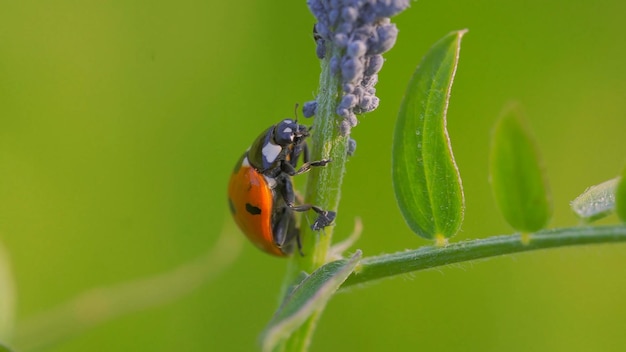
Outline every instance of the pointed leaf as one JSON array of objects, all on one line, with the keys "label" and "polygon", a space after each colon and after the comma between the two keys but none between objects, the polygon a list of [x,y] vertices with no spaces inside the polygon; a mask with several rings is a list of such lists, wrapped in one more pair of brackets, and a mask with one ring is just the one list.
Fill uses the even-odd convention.
[{"label": "pointed leaf", "polygon": [[262,336],[263,351],[271,351],[284,339],[288,337],[291,333],[301,325],[314,313],[323,309],[326,304],[341,285],[354,270],[360,260],[362,255],[361,251],[357,251],[350,259],[344,259],[328,263],[318,269],[308,276],[297,286],[292,290],[268,325]]},{"label": "pointed leaf", "polygon": [[512,105],[507,108],[498,121],[493,132],[490,155],[490,174],[492,189],[497,204],[508,223],[516,230],[527,233],[538,231],[546,226],[551,214],[551,205],[546,177],[543,168],[538,149],[529,129],[526,125],[517,106]]},{"label": "pointed leaf", "polygon": [[407,88],[396,123],[393,143],[392,172],[395,194],[400,209],[409,227],[416,233],[424,238],[441,240],[455,235],[461,226],[464,210],[464,201],[460,175],[454,159],[446,127],[446,114],[453,81],[458,63],[461,39],[467,30],[451,32],[433,46],[418,66]]},{"label": "pointed leaf", "polygon": [[587,189],[580,195],[570,203],[572,210],[582,219],[588,222],[591,222],[602,218],[612,213],[615,208],[615,193],[619,182],[619,178],[615,178],[596,185],[592,186]]},{"label": "pointed leaf", "polygon": [[626,222],[626,168],[623,169],[622,175],[616,190],[616,211],[619,218],[624,222]]}]

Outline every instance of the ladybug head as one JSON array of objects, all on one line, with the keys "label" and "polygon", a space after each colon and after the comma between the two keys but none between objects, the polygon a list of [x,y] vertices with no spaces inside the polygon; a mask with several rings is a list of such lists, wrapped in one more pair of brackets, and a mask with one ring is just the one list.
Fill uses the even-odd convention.
[{"label": "ladybug head", "polygon": [[300,144],[305,138],[309,136],[309,132],[306,126],[298,124],[296,119],[296,121],[290,119],[284,119],[278,124],[276,126],[274,130],[274,138],[277,145],[286,146],[292,144]]}]

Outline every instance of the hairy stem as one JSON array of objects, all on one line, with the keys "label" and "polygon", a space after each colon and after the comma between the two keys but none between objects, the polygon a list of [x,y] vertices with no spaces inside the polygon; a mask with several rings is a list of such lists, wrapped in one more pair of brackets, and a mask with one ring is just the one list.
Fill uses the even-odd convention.
[{"label": "hairy stem", "polygon": [[504,235],[450,244],[444,247],[434,246],[424,247],[414,250],[366,258],[361,261],[361,268],[357,273],[353,273],[345,282],[342,287],[346,287],[401,274],[443,266],[450,264],[522,252],[561,247],[580,245],[622,242],[626,242],[626,226],[622,225],[610,226],[565,228],[542,231],[529,235],[529,243],[524,242],[522,235]]},{"label": "hairy stem", "polygon": [[[313,123],[313,134],[310,141],[310,160],[332,159],[332,161],[324,167],[313,168],[309,173],[304,202],[317,205],[326,210],[337,211],[340,197],[340,190],[347,158],[347,137],[342,137],[337,126],[339,119],[335,113],[340,95],[340,79],[330,73],[329,56],[321,62],[322,70],[320,77],[320,90],[318,96],[318,106],[316,116]],[[291,261],[290,274],[285,283],[292,283],[293,278],[302,271],[309,273],[326,263],[326,257],[330,246],[333,230],[332,225],[318,232],[311,231],[310,226],[314,213],[303,215],[301,222],[301,234],[304,256],[294,255]],[[341,219],[340,213],[337,219]]]},{"label": "hairy stem", "polygon": [[[314,168],[309,172],[304,202],[317,205],[326,210],[337,211],[340,198],[340,191],[347,158],[347,147],[348,137],[341,136],[338,127],[339,119],[335,113],[340,96],[340,80],[338,76],[332,74],[330,68],[330,54],[321,62],[320,88],[317,99],[318,106],[313,124],[313,135],[310,141],[310,160],[331,159],[332,161],[324,167]],[[333,230],[332,225],[319,232],[315,232],[310,229],[310,224],[313,219],[305,214],[301,220],[301,234],[304,256],[294,255],[290,261],[287,273],[283,284],[283,288],[291,286],[302,271],[310,273],[327,262],[327,255],[330,248]],[[312,315],[301,328],[294,332],[284,346],[287,351],[306,351],[321,312]],[[337,219],[342,219],[339,213]]]}]

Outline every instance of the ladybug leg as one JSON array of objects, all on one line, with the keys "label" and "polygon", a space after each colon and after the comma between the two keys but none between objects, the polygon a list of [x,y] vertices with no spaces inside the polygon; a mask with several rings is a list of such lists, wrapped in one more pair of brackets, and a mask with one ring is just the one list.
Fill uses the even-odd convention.
[{"label": "ladybug leg", "polygon": [[330,162],[331,162],[331,159],[322,159],[322,160],[310,162],[307,162],[302,165],[299,170],[298,169],[294,175],[302,174],[310,170],[311,167],[315,167],[324,166]]},{"label": "ladybug leg", "polygon": [[318,214],[318,216],[311,226],[311,230],[318,231],[331,224],[334,220],[336,216],[336,212],[332,211],[327,211],[317,206],[310,204],[294,205],[295,197],[295,193],[293,189],[293,185],[290,178],[285,178],[283,183],[281,181],[281,193],[288,207],[292,210],[298,212],[306,212],[304,211],[312,210]]},{"label": "ladybug leg", "polygon": [[312,231],[318,231],[328,226],[333,222],[336,217],[336,212],[332,211],[328,211],[324,210],[317,206],[309,204],[305,204],[296,206],[291,205],[290,208],[295,211],[300,212],[311,210],[315,211],[318,215],[318,216],[311,226]]},{"label": "ladybug leg", "polygon": [[308,150],[305,142],[301,144],[297,145],[296,144],[290,154],[289,160],[289,164],[295,169],[297,165],[300,155],[303,155],[304,162],[308,162]]},{"label": "ladybug leg", "polygon": [[[317,161],[310,162],[309,159],[308,146],[306,142],[301,142],[303,143],[296,144],[289,154],[289,162],[281,162],[281,171],[285,172],[290,176],[298,175],[309,171],[311,167],[325,166],[327,164],[332,160],[330,159],[324,159]],[[303,158],[303,165],[297,170],[296,167],[301,154]]]},{"label": "ladybug leg", "polygon": [[324,166],[330,162],[331,162],[331,159],[322,159],[322,160],[304,163],[300,168],[296,170],[294,166],[289,163],[282,163],[281,168],[282,171],[290,176],[298,175],[304,173],[308,171],[313,167],[319,167]]},{"label": "ladybug leg", "polygon": [[277,216],[274,224],[273,225],[273,239],[277,246],[285,253],[289,254],[293,252],[294,239],[301,255],[302,254],[301,247],[302,247],[300,239],[299,229],[295,227],[295,219],[290,208],[285,207]]},{"label": "ladybug leg", "polygon": [[299,254],[304,257],[304,253],[302,251],[302,245],[301,241],[300,230],[299,229],[294,227],[295,234],[294,234],[296,241],[297,246]]},{"label": "ladybug leg", "polygon": [[309,156],[308,145],[305,140],[305,142],[302,144],[303,162],[305,164],[309,162]]}]

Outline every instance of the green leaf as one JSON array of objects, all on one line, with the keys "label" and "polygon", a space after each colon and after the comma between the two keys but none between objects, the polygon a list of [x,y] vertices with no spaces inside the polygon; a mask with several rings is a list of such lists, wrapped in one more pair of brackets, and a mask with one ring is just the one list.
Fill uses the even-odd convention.
[{"label": "green leaf", "polygon": [[616,195],[616,211],[619,218],[624,222],[626,222],[626,169],[625,167],[622,173],[621,180],[617,186]]},{"label": "green leaf", "polygon": [[419,64],[407,88],[399,113],[395,128],[392,161],[392,171],[394,190],[399,207],[409,227],[416,233],[424,238],[442,241],[456,234],[461,226],[464,210],[464,199],[459,171],[455,163],[446,127],[446,114],[452,86],[459,58],[461,38],[468,31],[463,30],[450,33],[434,45]]},{"label": "green leaf", "polygon": [[11,339],[13,330],[15,314],[15,286],[8,253],[0,242],[0,340],[6,341]]},{"label": "green leaf", "polygon": [[266,328],[261,338],[264,351],[271,351],[301,325],[314,313],[322,310],[333,295],[350,274],[354,271],[360,260],[362,255],[361,251],[357,251],[350,259],[344,259],[328,263],[316,270],[291,291]]},{"label": "green leaf", "polygon": [[537,146],[528,127],[522,117],[518,105],[509,105],[496,124],[492,137],[490,156],[490,174],[492,189],[497,204],[508,223],[516,230],[526,233],[535,232],[545,227],[551,215],[551,205],[547,182]]},{"label": "green leaf", "polygon": [[0,352],[11,352],[11,351],[8,347],[4,346],[1,342],[0,345]]},{"label": "green leaf", "polygon": [[615,178],[596,185],[592,186],[587,189],[580,195],[570,203],[570,206],[577,215],[584,220],[590,222],[603,218],[612,213],[615,208],[615,193],[619,182],[619,178]]}]

